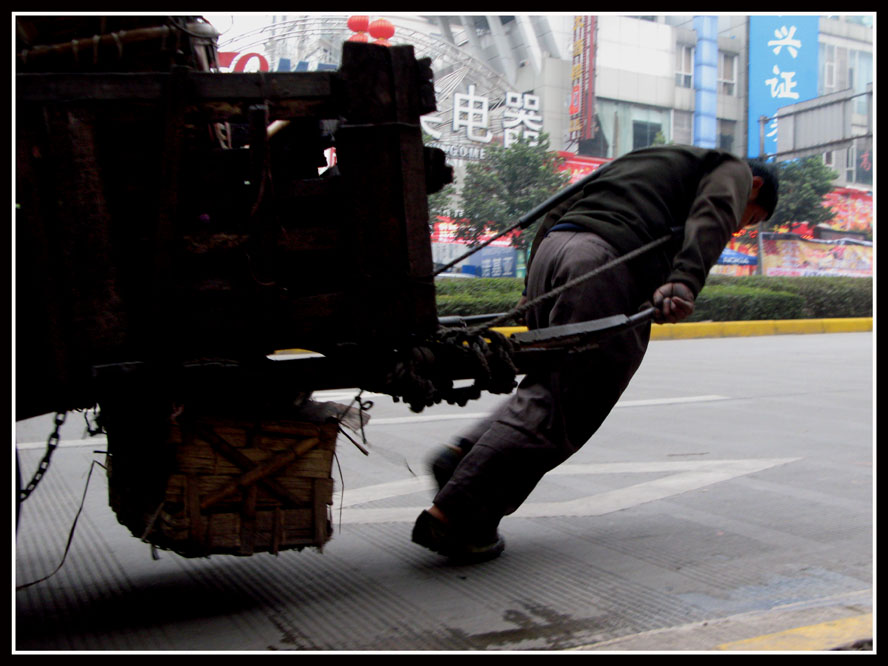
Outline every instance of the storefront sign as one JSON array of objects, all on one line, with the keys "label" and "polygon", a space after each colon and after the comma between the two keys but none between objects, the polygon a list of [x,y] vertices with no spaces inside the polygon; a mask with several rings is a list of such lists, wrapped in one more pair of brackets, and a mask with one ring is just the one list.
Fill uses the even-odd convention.
[{"label": "storefront sign", "polygon": [[[818,44],[819,16],[764,15],[749,17],[749,77],[748,156],[757,158],[762,152],[766,155],[774,155],[777,151],[777,120],[773,117],[782,106],[812,99],[817,96],[819,48]],[[760,120],[763,116],[769,118],[762,137]]]},{"label": "storefront sign", "polygon": [[493,100],[504,104],[499,123],[491,123],[492,102],[487,96],[476,94],[476,86],[469,84],[465,92],[453,92],[450,119],[445,114],[428,114],[420,118],[423,131],[435,140],[430,146],[444,150],[450,156],[458,159],[481,160],[486,158],[484,147],[493,143],[496,135],[502,136],[502,145],[507,148],[518,140],[525,139],[532,145],[537,145],[540,134],[543,130],[539,96],[526,93],[506,92],[504,100]]},{"label": "storefront sign", "polygon": [[594,171],[611,160],[610,158],[583,156],[564,151],[558,151],[558,155],[562,158],[563,163],[560,169],[561,170],[570,172],[570,183],[572,184],[587,176]]},{"label": "storefront sign", "polygon": [[[506,90],[502,98],[491,100],[488,96],[479,94],[474,84],[467,84],[463,91],[454,91],[448,100],[438,98],[439,107],[447,109],[444,113],[428,114],[420,118],[422,130],[434,140],[428,145],[443,150],[450,158],[458,160],[479,161],[486,159],[488,146],[494,144],[496,137],[502,137],[502,146],[508,147],[519,140],[527,140],[535,146],[543,129],[540,96]],[[270,72],[270,61],[261,53],[222,52],[217,55],[221,72]],[[301,61],[294,63],[289,58],[279,58],[276,72],[302,71],[334,71],[338,66],[328,63]]]}]

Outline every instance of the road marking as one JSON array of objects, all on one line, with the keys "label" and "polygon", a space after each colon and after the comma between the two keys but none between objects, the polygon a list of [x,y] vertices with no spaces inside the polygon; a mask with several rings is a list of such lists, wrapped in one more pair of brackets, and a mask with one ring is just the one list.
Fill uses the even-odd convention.
[{"label": "road marking", "polygon": [[333,390],[317,391],[312,394],[311,398],[319,402],[326,401],[335,401],[346,400],[350,402],[360,393],[362,400],[384,397],[392,397],[387,394],[371,392],[361,392],[360,389],[351,389],[347,390]]},{"label": "road marking", "polygon": [[[489,417],[489,412],[480,413],[461,412],[450,414],[418,414],[413,416],[373,418],[372,413],[368,425],[395,425],[448,420],[474,420]],[[625,401],[618,402],[615,408],[624,408],[657,406],[692,403],[719,401],[732,399],[730,397],[719,395],[703,395],[697,396]]]},{"label": "road marking", "polygon": [[[65,440],[60,440],[57,446],[65,448],[71,447],[94,446],[102,447],[107,445],[107,437],[103,435],[98,435],[87,439]],[[44,449],[48,446],[46,441],[40,442],[17,442],[15,445],[17,449],[22,450]]]},{"label": "road marking", "polygon": [[[615,463],[566,464],[551,471],[550,475],[633,474],[647,473],[664,475],[655,479],[608,491],[560,502],[526,502],[512,515],[519,517],[597,516],[666,498],[795,461],[800,458],[777,458],[773,459]],[[423,508],[428,508],[434,488],[432,476],[422,476],[409,479],[348,490],[334,495],[334,506],[341,506],[344,510],[341,515],[342,523],[412,522]],[[429,492],[429,501],[423,506],[384,508],[358,508],[360,504],[412,494],[418,492]]]},{"label": "road marking", "polygon": [[[488,416],[490,412],[457,412],[459,413],[423,414],[418,414],[411,416],[373,418],[371,413],[367,426],[394,425],[411,424],[427,422],[455,420],[479,420]],[[729,400],[730,397],[719,395],[702,395],[696,396],[640,400],[629,400],[617,402],[616,408],[625,408],[706,402]],[[58,445],[62,447],[108,445],[105,436],[96,436],[87,439],[71,440],[61,440]],[[317,401],[332,401],[354,398],[356,394],[330,391],[322,391],[315,394]],[[16,447],[21,450],[39,449],[46,448],[46,441],[40,442],[24,442],[16,443]],[[376,393],[364,393],[361,399],[368,399],[385,395]]]},{"label": "road marking", "polygon": [[703,402],[730,400],[731,398],[727,396],[717,395],[702,395],[696,396],[667,398],[629,401],[621,401],[617,403],[616,408],[625,407],[653,406]]},{"label": "road marking", "polygon": [[[568,501],[525,504],[513,515],[525,517],[574,516],[587,516],[602,515],[698,489],[737,477],[753,473],[798,459],[752,459],[747,460],[694,461],[670,463],[618,463],[618,469],[597,471],[595,465],[581,465],[577,473],[594,474],[599,473],[668,473],[666,475],[653,480]],[[563,472],[557,467],[555,473],[574,473],[574,469]]]},{"label": "road marking", "polygon": [[718,645],[715,649],[725,651],[828,651],[858,640],[873,639],[873,613],[860,615],[787,630]]},{"label": "road marking", "polygon": [[[616,406],[640,406],[713,401],[731,399],[727,396],[714,394],[712,395],[705,395],[681,397],[676,397],[642,400],[621,400]],[[319,401],[353,400],[359,392],[358,388],[350,391],[319,391],[312,394],[312,399]],[[392,397],[385,394],[366,392],[361,394],[362,399],[367,399],[383,397]]]},{"label": "road marking", "polygon": [[373,418],[372,415],[366,425],[371,426],[410,424],[428,422],[452,420],[479,420],[489,416],[490,412],[472,413],[465,413],[461,412],[452,414],[433,414],[409,416],[405,417],[391,417]]}]

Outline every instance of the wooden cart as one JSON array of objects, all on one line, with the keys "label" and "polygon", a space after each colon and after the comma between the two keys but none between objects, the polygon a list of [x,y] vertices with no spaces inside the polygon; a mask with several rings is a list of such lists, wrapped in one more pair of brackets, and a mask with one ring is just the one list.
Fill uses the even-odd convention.
[{"label": "wooden cart", "polygon": [[[346,356],[351,367],[367,356],[347,352],[356,349],[394,349],[437,328],[427,197],[453,178],[441,152],[423,147],[419,117],[436,109],[429,60],[415,60],[412,47],[344,43],[340,69],[334,72],[226,74],[215,72],[215,34],[207,23],[185,17],[20,17],[16,83],[16,419],[99,404],[108,438],[109,499],[119,518],[135,535],[188,556],[228,553],[243,554],[322,545],[330,536],[331,464],[337,425],[302,421],[294,407],[302,395],[337,380],[289,372],[284,380],[267,356],[275,350],[297,347]],[[321,172],[329,148],[335,149],[336,165]]]}]

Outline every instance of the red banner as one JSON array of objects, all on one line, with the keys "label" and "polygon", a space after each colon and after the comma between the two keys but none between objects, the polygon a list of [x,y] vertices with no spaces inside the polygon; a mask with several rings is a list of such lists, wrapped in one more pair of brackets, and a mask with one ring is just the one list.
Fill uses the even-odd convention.
[{"label": "red banner", "polygon": [[560,170],[567,170],[570,174],[570,184],[574,183],[591,173],[602,165],[610,161],[611,158],[583,156],[564,151],[558,151],[558,155],[564,159],[564,163]]},{"label": "red banner", "polygon": [[[431,238],[432,243],[445,243],[468,244],[467,240],[456,238],[457,226],[452,218],[441,216],[437,216],[437,221],[434,223]],[[490,245],[496,247],[512,247],[511,238],[516,235],[520,234],[520,231],[514,231],[492,242]],[[488,233],[481,236],[478,240],[481,242],[485,241],[492,237],[495,233]]]}]

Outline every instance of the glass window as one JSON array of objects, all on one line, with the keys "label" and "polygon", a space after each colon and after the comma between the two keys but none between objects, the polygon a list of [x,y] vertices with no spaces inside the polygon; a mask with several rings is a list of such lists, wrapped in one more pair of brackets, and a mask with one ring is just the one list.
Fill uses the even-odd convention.
[{"label": "glass window", "polygon": [[855,146],[855,172],[854,183],[872,186],[872,154],[871,143],[867,142],[861,142]]},{"label": "glass window", "polygon": [[863,25],[869,27],[873,26],[873,16],[845,16],[845,21],[849,23],[853,23]]},{"label": "glass window", "polygon": [[655,137],[660,133],[662,128],[661,124],[641,121],[633,121],[633,150],[646,147],[654,144]]},{"label": "glass window", "polygon": [[676,52],[676,70],[675,79],[677,87],[691,88],[693,80],[692,78],[693,72],[693,46],[678,45]]},{"label": "glass window", "polygon": [[823,95],[835,91],[835,61],[836,57],[834,45],[821,43],[819,51],[819,64],[820,68],[819,85],[819,94]]},{"label": "glass window", "polygon": [[737,55],[721,52],[719,55],[719,61],[718,84],[719,88],[718,92],[723,95],[731,96],[735,96],[736,92],[736,71]]},{"label": "glass window", "polygon": [[718,139],[719,143],[718,147],[723,150],[733,153],[736,135],[736,122],[727,120],[718,120]]},{"label": "glass window", "polygon": [[[850,51],[850,59],[853,64],[851,68],[852,78],[852,84],[854,93],[861,93],[866,91],[866,85],[873,82],[872,69],[872,53],[861,51]],[[868,101],[865,96],[860,96],[855,99],[855,113],[866,114]]]}]

